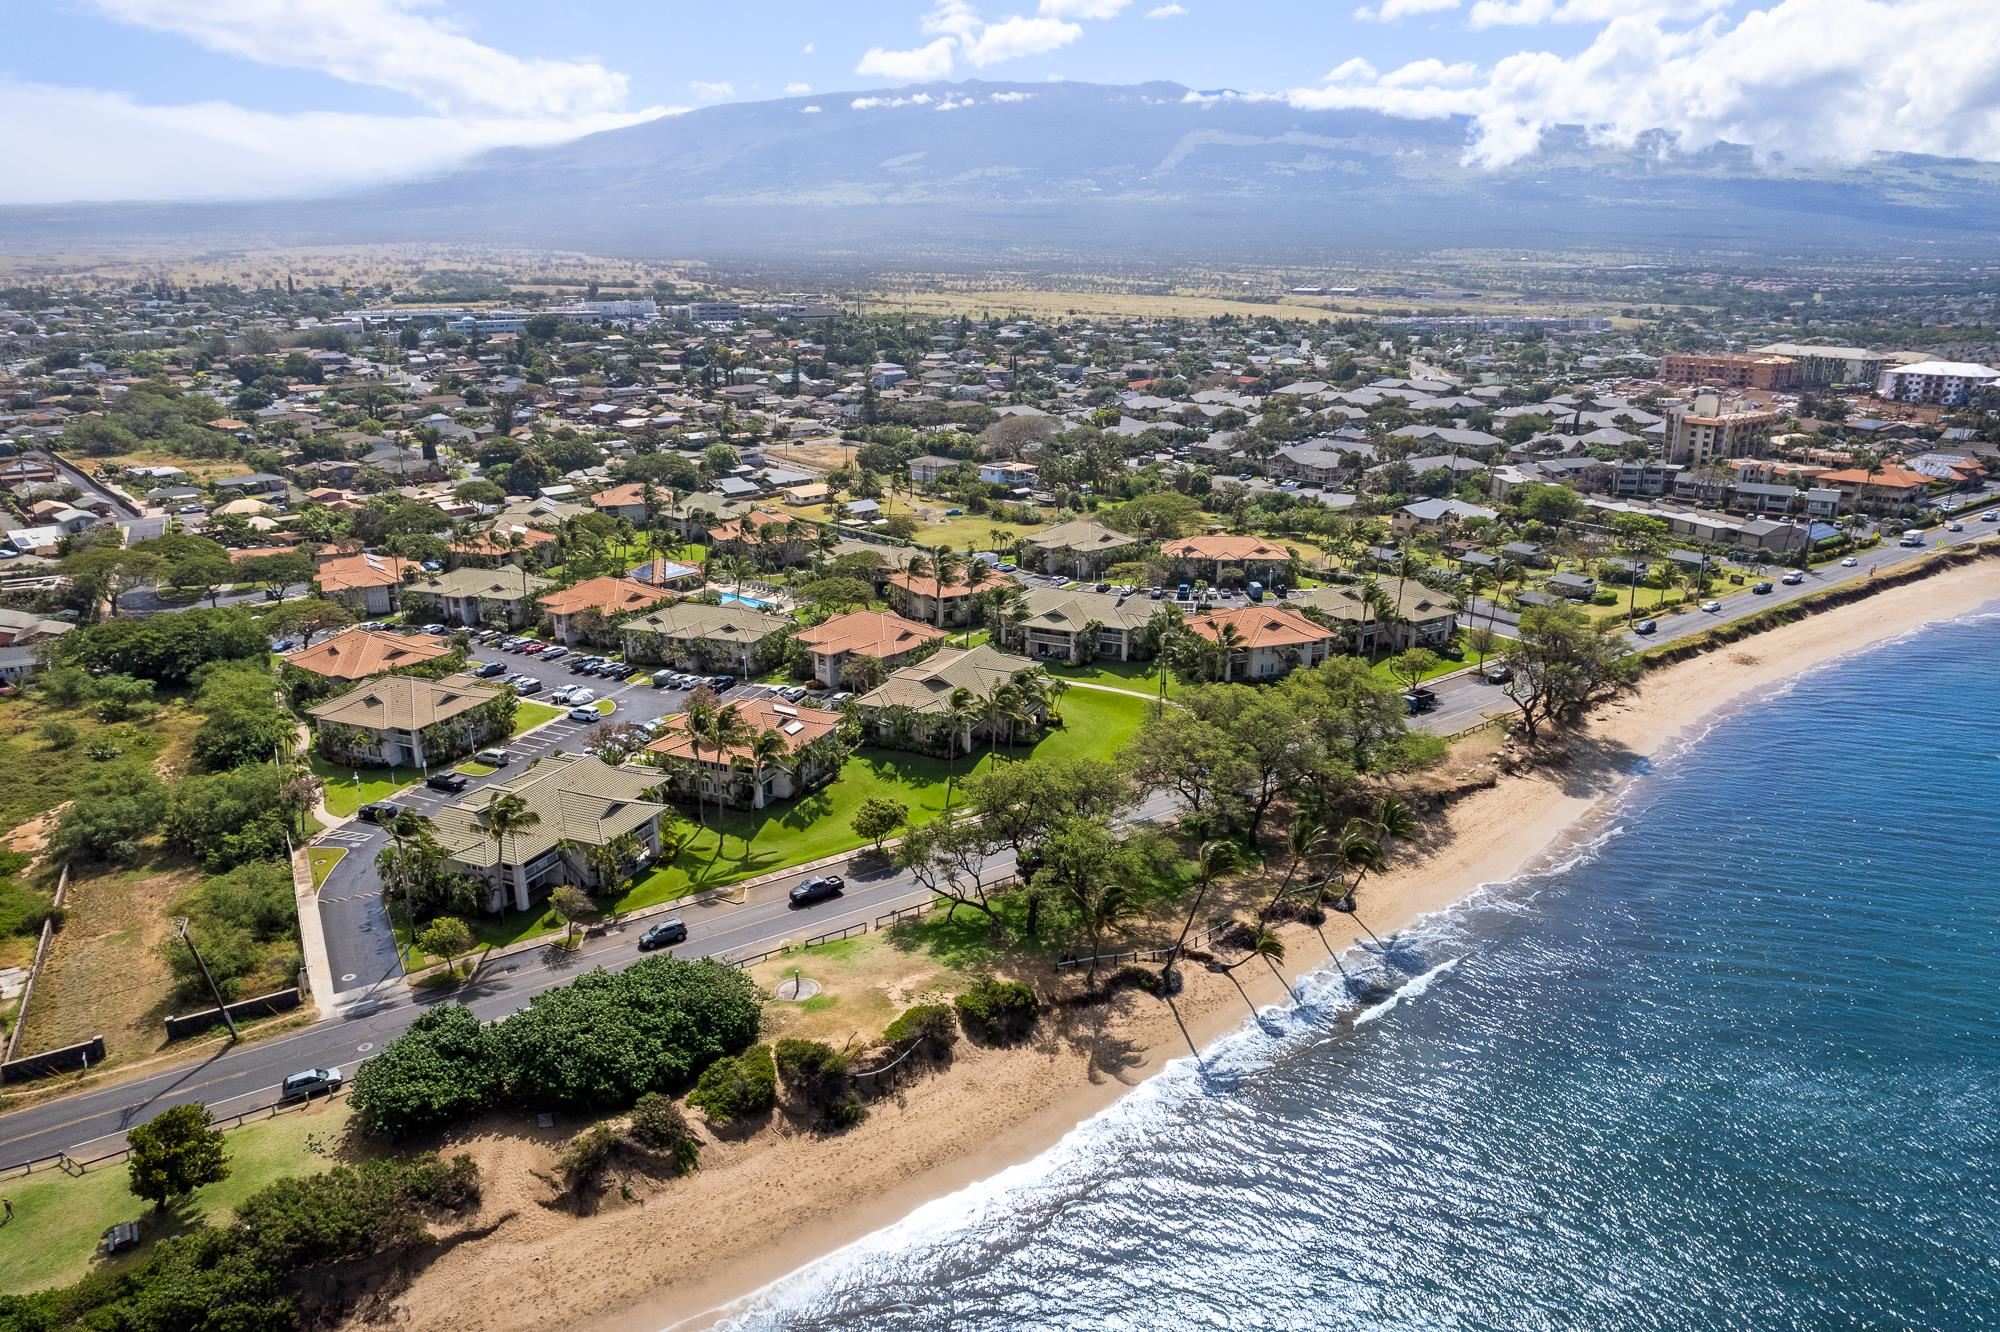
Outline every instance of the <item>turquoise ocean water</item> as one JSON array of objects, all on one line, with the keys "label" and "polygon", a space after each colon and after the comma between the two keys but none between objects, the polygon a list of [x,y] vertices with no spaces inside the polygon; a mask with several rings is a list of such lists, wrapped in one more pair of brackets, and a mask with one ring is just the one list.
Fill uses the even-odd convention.
[{"label": "turquoise ocean water", "polygon": [[2000,1323],[2000,615],[1947,624],[1828,667],[1732,712],[1639,778],[1608,824],[1562,868],[1497,886],[1400,937],[1303,978],[1300,999],[1156,1078],[1035,1161],[945,1200],[761,1293],[732,1321],[753,1328],[1673,1329],[1985,1329]]}]

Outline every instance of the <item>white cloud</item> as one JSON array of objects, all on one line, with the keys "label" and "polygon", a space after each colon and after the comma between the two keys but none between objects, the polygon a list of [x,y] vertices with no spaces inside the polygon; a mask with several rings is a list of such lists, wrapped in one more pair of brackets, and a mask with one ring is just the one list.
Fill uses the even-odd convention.
[{"label": "white cloud", "polygon": [[1393,88],[1420,86],[1458,87],[1474,82],[1479,76],[1479,67],[1471,62],[1461,62],[1448,65],[1438,59],[1430,58],[1407,64],[1381,76],[1379,81],[1382,86]]},{"label": "white cloud", "polygon": [[1059,19],[1107,20],[1115,17],[1130,4],[1132,0],[1039,0],[1038,13],[1045,17]]},{"label": "white cloud", "polygon": [[1477,0],[1469,12],[1468,21],[1472,28],[1550,23],[1606,23],[1621,16],[1665,20],[1691,20],[1729,7],[1731,0]]},{"label": "white cloud", "polygon": [[896,108],[913,105],[920,106],[930,105],[934,100],[929,93],[918,93],[913,95],[889,97],[875,96],[865,96],[854,99],[850,104],[850,110],[866,110],[878,108]]},{"label": "white cloud", "polygon": [[801,53],[805,55],[810,55],[814,54],[816,47],[814,42],[806,42],[802,48]]},{"label": "white cloud", "polygon": [[2000,85],[2000,43],[1971,39],[1991,16],[1989,0],[1779,0],[1733,21],[1717,15],[1693,27],[1675,27],[1658,17],[1619,17],[1604,25],[1585,49],[1571,56],[1529,50],[1509,55],[1468,81],[1456,66],[1440,66],[1437,78],[1425,82],[1409,65],[1382,79],[1351,60],[1321,87],[1293,90],[1288,99],[1302,109],[1366,108],[1406,117],[1469,116],[1474,121],[1466,161],[1496,167],[1532,154],[1553,125],[1581,125],[1600,143],[1629,147],[1650,130],[1665,130],[1681,151],[1694,152],[1721,142],[1745,144],[1767,157],[1856,161],[1883,150],[2000,160],[2000,112],[1992,91]]},{"label": "white cloud", "polygon": [[964,108],[975,104],[976,99],[969,96],[955,100],[952,96],[948,95],[933,108],[941,112],[946,112]]},{"label": "white cloud", "polygon": [[933,7],[920,22],[921,31],[931,34],[942,34],[968,40],[978,32],[983,23],[968,0],[936,0]]},{"label": "white cloud", "polygon": [[1286,95],[1275,93],[1246,93],[1234,90],[1221,90],[1213,92],[1205,92],[1190,90],[1181,99],[1182,104],[1211,105],[1228,102],[1247,102],[1252,103],[1285,100]]},{"label": "white cloud", "polygon": [[954,62],[952,37],[945,36],[919,48],[907,50],[868,49],[854,68],[858,75],[883,78],[895,82],[920,82],[941,79],[950,75]]},{"label": "white cloud", "polygon": [[687,109],[661,108],[560,119],[474,116],[402,116],[320,112],[273,114],[217,102],[162,106],[143,105],[123,93],[0,81],[0,123],[38,126],[36,134],[0,134],[0,201],[15,204],[152,199],[210,199],[313,195],[441,170],[489,148],[549,144]]},{"label": "white cloud", "polygon": [[801,108],[801,114],[815,115],[822,113],[822,108],[818,105],[808,105]]},{"label": "white cloud", "polygon": [[1325,77],[1326,82],[1350,82],[1357,81],[1372,82],[1378,78],[1378,71],[1372,63],[1361,57],[1354,57],[1344,62]]},{"label": "white cloud", "polygon": [[1051,18],[1015,16],[983,27],[975,38],[965,40],[966,55],[973,65],[983,68],[989,65],[1056,50],[1074,41],[1082,35],[1083,30],[1078,24]]},{"label": "white cloud", "polygon": [[212,50],[274,66],[314,70],[345,81],[404,93],[440,113],[508,117],[565,117],[613,112],[627,97],[628,79],[594,60],[521,58],[472,40],[439,15],[418,12],[425,0],[201,0],[91,0],[96,8],[115,20],[187,37]]},{"label": "white cloud", "polygon": [[784,91],[789,96],[796,96],[809,95],[812,91],[811,85],[804,82],[792,82],[786,84]]},{"label": "white cloud", "polygon": [[1006,91],[991,94],[987,100],[994,103],[1008,104],[1024,102],[1033,98],[1034,94],[1021,91]]},{"label": "white cloud", "polygon": [[1145,14],[1145,18],[1151,20],[1158,20],[1187,15],[1189,11],[1183,6],[1177,3],[1169,3],[1152,8]]},{"label": "white cloud", "polygon": [[1354,11],[1354,17],[1359,20],[1388,23],[1410,16],[1445,12],[1458,9],[1462,0],[1384,0],[1377,6],[1361,6]]},{"label": "white cloud", "polygon": [[735,90],[732,83],[725,81],[710,82],[697,80],[690,82],[689,89],[697,101],[710,102],[732,100],[735,96]]}]

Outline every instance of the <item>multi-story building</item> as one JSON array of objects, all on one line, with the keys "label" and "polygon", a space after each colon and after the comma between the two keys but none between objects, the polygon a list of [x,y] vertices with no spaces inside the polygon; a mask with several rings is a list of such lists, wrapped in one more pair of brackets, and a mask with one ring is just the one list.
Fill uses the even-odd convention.
[{"label": "multi-story building", "polygon": [[1779,342],[1753,349],[1756,354],[1778,356],[1790,359],[1798,365],[1801,386],[1812,387],[1839,384],[1874,384],[1893,362],[1890,356],[1863,348]]},{"label": "multi-story building", "polygon": [[1777,411],[1761,408],[1747,408],[1712,394],[1699,394],[1688,404],[1674,404],[1667,409],[1666,423],[1665,462],[1697,467],[1712,460],[1751,456],[1761,451],[1766,437],[1781,418]]},{"label": "multi-story building", "polygon": [[1662,379],[1670,383],[1689,384],[1720,388],[1744,388],[1781,392],[1794,390],[1802,384],[1800,365],[1796,360],[1782,355],[1746,353],[1669,353],[1662,358]]},{"label": "multi-story building", "polygon": [[1878,396],[1901,402],[1953,406],[1965,405],[1974,390],[2000,381],[2000,369],[1974,363],[1927,361],[1882,371],[1877,386]]}]

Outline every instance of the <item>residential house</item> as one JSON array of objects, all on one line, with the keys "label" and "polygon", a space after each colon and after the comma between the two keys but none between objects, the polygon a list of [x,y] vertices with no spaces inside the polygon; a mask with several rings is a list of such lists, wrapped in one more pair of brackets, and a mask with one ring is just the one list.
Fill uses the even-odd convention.
[{"label": "residential house", "polygon": [[[659,819],[666,807],[650,797],[662,780],[658,771],[638,766],[612,766],[592,756],[557,753],[545,756],[518,776],[480,790],[431,814],[432,830],[453,868],[476,877],[486,885],[486,911],[525,910],[560,885],[573,884],[602,889],[613,887],[653,860],[660,851]],[[534,817],[530,827],[495,838],[485,812],[502,795],[517,795]],[[629,849],[608,875],[593,851],[605,847]]]},{"label": "residential house", "polygon": [[1014,489],[1034,486],[1038,481],[1038,469],[1032,464],[1016,461],[995,461],[979,463],[977,470],[978,479],[984,482]]},{"label": "residential house", "polygon": [[814,679],[831,690],[842,688],[842,674],[849,662],[858,656],[876,659],[893,669],[904,665],[948,637],[947,631],[891,613],[863,609],[833,616],[822,623],[799,632],[795,638],[808,652]]},{"label": "residential house", "polygon": [[1137,558],[1146,543],[1140,538],[1121,533],[1089,519],[1074,519],[1034,533],[1025,539],[1025,545],[1032,549],[1044,572],[1059,573],[1080,579],[1098,576],[1109,565]]},{"label": "residential house", "polygon": [[1922,473],[1894,464],[1879,464],[1872,469],[1850,468],[1825,473],[1818,478],[1822,487],[1835,489],[1860,501],[1896,504],[1917,504],[1929,493],[1933,480]]},{"label": "residential house", "polygon": [[829,710],[788,705],[780,699],[766,697],[729,703],[725,710],[735,713],[748,735],[776,734],[784,743],[784,757],[756,765],[752,745],[747,742],[717,750],[689,734],[685,712],[668,717],[661,735],[646,748],[660,757],[674,795],[760,809],[773,799],[791,799],[838,776],[848,752],[838,737],[841,715]]},{"label": "residential house", "polygon": [[[597,511],[610,517],[625,519],[641,530],[648,525],[645,497],[647,486],[643,483],[627,483],[610,487],[594,495],[590,502]],[[671,492],[666,488],[655,486],[653,492],[655,513],[663,512],[672,499]]]},{"label": "residential house", "polygon": [[454,567],[465,566],[488,567],[511,564],[524,567],[529,564],[546,565],[554,561],[559,549],[556,534],[547,530],[511,522],[496,522],[484,531],[457,541],[451,548],[447,562]]},{"label": "residential house", "polygon": [[1094,658],[1137,660],[1151,656],[1156,647],[1144,630],[1159,608],[1158,603],[1140,597],[1043,587],[1028,587],[1022,594],[1026,615],[1006,621],[999,632],[1003,647],[1034,660],[1078,664]]},{"label": "residential house", "polygon": [[1227,644],[1220,677],[1224,681],[1272,680],[1297,668],[1314,666],[1332,656],[1337,647],[1337,634],[1296,611],[1278,606],[1255,606],[1218,610],[1188,618],[1186,628],[1196,635],[1218,645]]},{"label": "residential house", "polygon": [[266,495],[280,497],[286,492],[288,483],[283,477],[265,473],[253,473],[218,479],[213,484],[213,489],[218,493],[225,490],[237,490],[247,496]]},{"label": "residential house", "polygon": [[10,684],[26,679],[37,670],[45,641],[71,631],[74,626],[67,621],[48,619],[29,611],[0,607],[0,680]]},{"label": "residential house", "polygon": [[[884,683],[853,702],[872,741],[887,747],[921,752],[945,753],[952,698],[962,690],[973,700],[990,699],[1024,672],[1040,672],[1031,660],[983,644],[971,649],[944,648],[922,661],[893,671]],[[1011,719],[995,715],[964,718],[949,746],[962,753],[981,738],[1007,740],[1039,730],[1046,723],[1046,707],[1024,696],[1020,715]]]},{"label": "residential house", "polygon": [[569,646],[581,641],[599,642],[614,635],[613,625],[627,616],[639,614],[676,599],[677,594],[657,585],[626,578],[606,575],[584,581],[538,598],[536,603],[549,618],[553,638]]},{"label": "residential house", "polygon": [[359,614],[382,616],[392,613],[398,605],[400,589],[408,573],[419,572],[419,566],[394,556],[362,552],[321,557],[313,577],[319,595],[340,602]]},{"label": "residential house", "polygon": [[[1161,556],[1175,566],[1176,573],[1187,578],[1203,578],[1215,586],[1255,580],[1271,587],[1288,582],[1294,556],[1287,549],[1255,536],[1210,533],[1166,542],[1161,547]],[[1226,579],[1225,570],[1240,571]]]},{"label": "residential house", "polygon": [[642,662],[662,662],[685,670],[706,671],[725,667],[745,676],[757,674],[774,654],[775,636],[790,627],[791,621],[738,605],[712,605],[684,600],[620,624],[628,658]]},{"label": "residential house", "polygon": [[1543,585],[1549,591],[1571,600],[1588,601],[1597,594],[1598,581],[1589,575],[1567,572],[1553,574]]},{"label": "residential house", "polygon": [[346,767],[425,767],[449,763],[509,733],[515,700],[511,691],[479,684],[459,675],[436,681],[409,675],[383,675],[307,710],[315,722],[317,751],[329,761]]},{"label": "residential house", "polygon": [[936,455],[925,455],[912,459],[907,465],[911,482],[920,485],[934,484],[963,465],[960,460]]},{"label": "residential house", "polygon": [[284,655],[281,659],[286,668],[302,671],[337,684],[351,684],[380,675],[403,671],[448,657],[454,650],[448,642],[435,636],[397,634],[354,627],[312,645]]},{"label": "residential house", "polygon": [[816,546],[818,527],[804,519],[760,509],[751,509],[708,529],[707,536],[714,554],[749,556],[765,563],[786,566],[806,563]]},{"label": "residential house", "polygon": [[1357,585],[1330,584],[1305,591],[1297,601],[1336,625],[1352,651],[1366,654],[1420,647],[1438,650],[1452,645],[1459,627],[1459,613],[1451,602],[1415,580],[1382,579],[1378,587],[1389,598],[1389,615],[1385,618],[1366,599]]},{"label": "residential house", "polygon": [[1453,499],[1424,499],[1404,505],[1391,519],[1391,532],[1399,538],[1417,531],[1437,531],[1456,524],[1476,519],[1492,520],[1498,517],[1497,510]]},{"label": "residential house", "polygon": [[432,608],[445,623],[469,626],[521,628],[533,621],[537,597],[553,585],[551,581],[512,565],[491,569],[468,567],[424,576],[404,587],[405,601]]},{"label": "residential house", "polygon": [[898,570],[884,579],[887,599],[896,612],[913,620],[935,624],[962,625],[970,622],[976,590],[962,578],[942,585],[933,575],[914,575],[906,570]]}]

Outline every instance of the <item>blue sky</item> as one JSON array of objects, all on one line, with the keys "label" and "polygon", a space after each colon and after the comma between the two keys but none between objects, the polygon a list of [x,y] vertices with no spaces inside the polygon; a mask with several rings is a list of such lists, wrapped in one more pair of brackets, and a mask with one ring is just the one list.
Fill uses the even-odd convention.
[{"label": "blue sky", "polygon": [[300,194],[438,169],[495,145],[543,143],[726,101],[838,94],[931,80],[1171,82],[1283,99],[1302,112],[1358,106],[1410,117],[1467,116],[1467,160],[1493,166],[1531,156],[1548,125],[1580,122],[1613,142],[1662,127],[1690,150],[1720,140],[1747,143],[1768,156],[1857,158],[1880,148],[2000,158],[2000,51],[1989,0],[1012,0],[741,0],[736,5],[652,0],[8,0],[0,47],[0,122],[35,130],[0,136],[0,202]]}]

